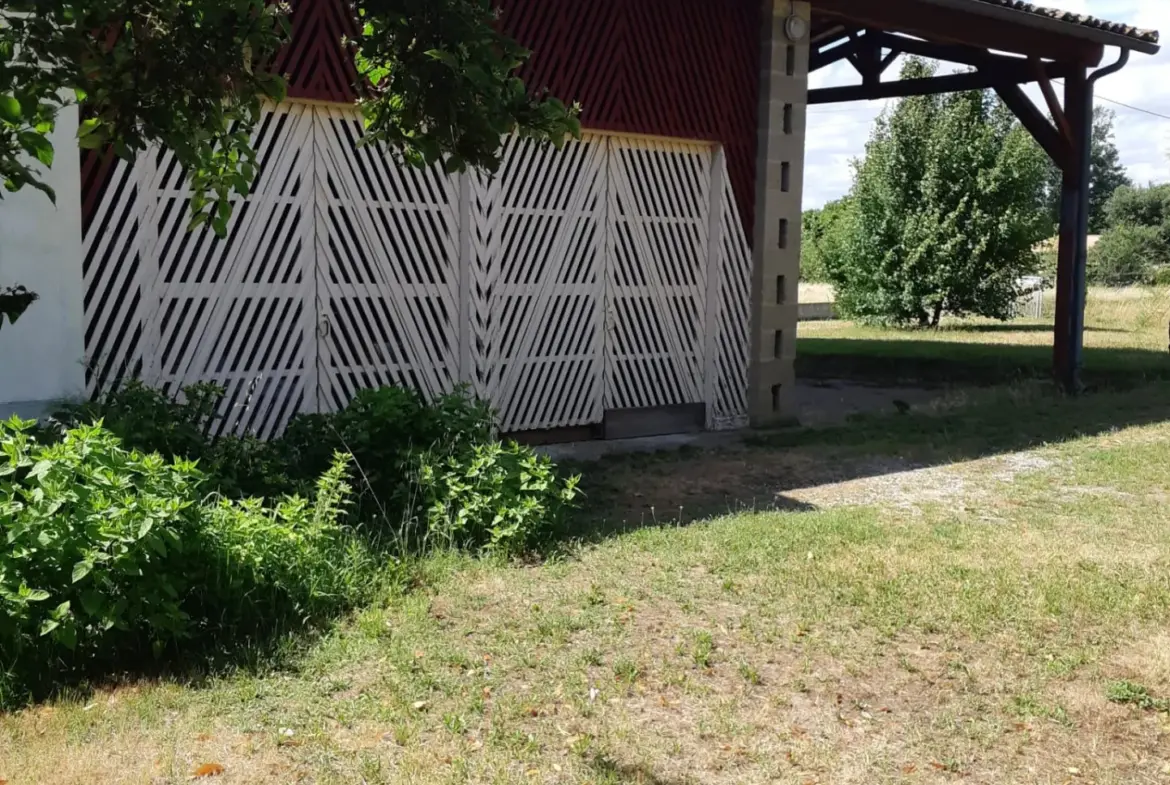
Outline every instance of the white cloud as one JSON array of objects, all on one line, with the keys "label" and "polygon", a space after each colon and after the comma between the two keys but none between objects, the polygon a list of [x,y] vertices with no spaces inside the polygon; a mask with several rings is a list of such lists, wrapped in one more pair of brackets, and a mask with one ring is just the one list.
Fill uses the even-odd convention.
[{"label": "white cloud", "polygon": [[[1041,4],[1162,31],[1165,48],[1156,57],[1134,53],[1126,69],[1097,83],[1098,103],[1116,111],[1116,139],[1123,163],[1137,182],[1170,180],[1170,121],[1102,100],[1106,98],[1170,116],[1170,0],[1039,0]],[[862,153],[873,121],[886,103],[878,101],[814,106],[809,109],[807,157],[804,200],[806,207],[816,207],[845,193],[850,183],[849,161]],[[811,88],[857,83],[860,79],[847,63],[840,63],[811,75]],[[1105,64],[1113,61],[1116,50],[1106,52]],[[1043,105],[1036,89],[1029,92]]]}]

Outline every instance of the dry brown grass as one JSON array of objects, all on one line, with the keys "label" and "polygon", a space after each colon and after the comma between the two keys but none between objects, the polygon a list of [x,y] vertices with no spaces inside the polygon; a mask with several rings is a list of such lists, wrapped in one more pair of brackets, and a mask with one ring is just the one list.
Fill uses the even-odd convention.
[{"label": "dry brown grass", "polygon": [[[1129,287],[1125,288],[1092,288],[1087,301],[1085,347],[1090,348],[1144,349],[1164,353],[1170,343],[1170,288]],[[922,341],[926,335],[940,342],[972,343],[1021,346],[1052,345],[1052,332],[1044,327],[1051,325],[1052,300],[1050,295],[1046,304],[1049,315],[1044,321],[1023,319],[1005,323],[982,319],[946,320],[941,330],[928,333],[918,330],[894,330],[858,326],[846,321],[808,322],[800,324],[801,337],[896,341]],[[822,298],[825,292],[819,291],[815,295]]]},{"label": "dry brown grass", "polygon": [[[12,783],[185,783],[202,763],[219,763],[221,783],[816,783],[1170,783],[1170,716],[1107,701],[1109,684],[1123,679],[1170,697],[1170,424],[1148,424],[1021,452],[952,461],[968,437],[918,445],[922,422],[890,417],[891,441],[871,440],[863,451],[832,440],[618,465],[607,502],[615,516],[637,524],[651,507],[770,507],[779,500],[832,509],[738,514],[689,527],[664,526],[628,532],[538,566],[518,567],[440,556],[420,564],[420,588],[356,615],[281,671],[229,675],[200,687],[160,681],[107,689],[0,718],[0,776]],[[1120,394],[1097,400],[1119,418],[1136,403]],[[1078,418],[1072,403],[1054,421]]]}]

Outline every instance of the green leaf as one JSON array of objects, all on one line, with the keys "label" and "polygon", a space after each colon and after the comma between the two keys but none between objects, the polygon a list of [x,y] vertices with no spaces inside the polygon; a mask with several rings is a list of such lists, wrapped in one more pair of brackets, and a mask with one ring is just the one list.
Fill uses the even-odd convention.
[{"label": "green leaf", "polygon": [[21,104],[17,99],[10,95],[0,95],[0,119],[13,124],[21,123],[23,118]]},{"label": "green leaf", "polygon": [[72,572],[72,583],[76,583],[85,578],[92,570],[94,565],[92,561],[87,559],[77,562],[74,566]]},{"label": "green leaf", "polygon": [[47,460],[41,460],[34,465],[30,470],[27,476],[32,479],[41,480],[46,476],[48,472],[52,467],[52,463]]},{"label": "green leaf", "polygon": [[40,635],[44,637],[60,626],[60,622],[54,619],[47,619],[42,622],[40,629]]},{"label": "green leaf", "polygon": [[55,639],[71,651],[76,648],[77,638],[77,630],[76,625],[71,619],[68,623],[63,624],[56,630]]},{"label": "green leaf", "polygon": [[94,134],[104,127],[98,118],[87,118],[79,124],[78,133],[78,138],[83,139]]},{"label": "green leaf", "polygon": [[104,604],[101,594],[92,589],[88,589],[80,594],[80,604],[85,613],[91,616],[98,616]]},{"label": "green leaf", "polygon": [[31,602],[39,602],[47,600],[50,596],[49,592],[42,590],[32,590],[25,598],[26,601]]}]

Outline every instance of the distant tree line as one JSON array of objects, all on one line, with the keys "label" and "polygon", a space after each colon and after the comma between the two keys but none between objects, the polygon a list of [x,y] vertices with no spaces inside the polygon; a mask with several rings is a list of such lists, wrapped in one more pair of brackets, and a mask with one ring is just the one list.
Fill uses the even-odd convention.
[{"label": "distant tree line", "polygon": [[[897,325],[936,327],[944,315],[975,315],[1004,319],[1013,315],[1024,276],[1054,274],[1055,252],[1043,245],[1058,232],[1062,174],[1007,107],[990,91],[901,99],[876,120],[863,156],[853,162],[853,184],[846,196],[802,215],[802,279],[833,284],[839,309],[850,318]],[[1170,186],[1133,187],[1122,166],[1114,138],[1114,113],[1100,108],[1095,112],[1091,168],[1089,231],[1103,236],[1089,254],[1090,280],[1103,284],[1153,283],[1170,260]],[[902,79],[925,78],[936,73],[936,64],[909,57],[902,66]]]}]

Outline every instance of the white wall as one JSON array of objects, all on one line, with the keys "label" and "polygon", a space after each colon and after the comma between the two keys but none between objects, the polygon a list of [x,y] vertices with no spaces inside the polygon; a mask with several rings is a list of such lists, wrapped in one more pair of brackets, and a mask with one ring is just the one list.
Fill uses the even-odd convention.
[{"label": "white wall", "polygon": [[0,287],[19,284],[39,293],[40,297],[14,325],[6,322],[0,330],[0,418],[16,412],[27,416],[41,404],[84,393],[83,277],[82,272],[80,166],[76,135],[79,114],[75,106],[62,110],[52,140],[55,147],[55,163],[45,180],[56,190],[56,206],[42,192],[28,187],[17,193],[4,193],[0,203]]}]

